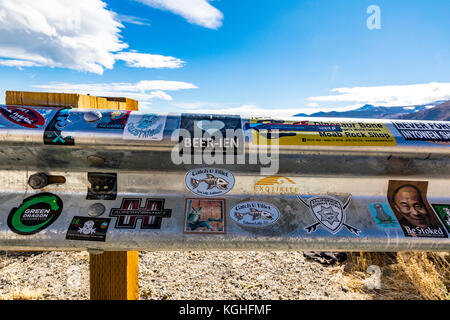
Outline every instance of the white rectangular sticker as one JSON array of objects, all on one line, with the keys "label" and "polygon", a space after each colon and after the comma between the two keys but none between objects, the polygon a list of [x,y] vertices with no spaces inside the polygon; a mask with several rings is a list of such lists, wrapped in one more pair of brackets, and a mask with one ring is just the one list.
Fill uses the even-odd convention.
[{"label": "white rectangular sticker", "polygon": [[123,139],[128,140],[150,140],[161,141],[163,138],[163,134],[167,117],[167,114],[144,114],[136,113],[132,112],[129,117],[126,125],[124,129]]}]

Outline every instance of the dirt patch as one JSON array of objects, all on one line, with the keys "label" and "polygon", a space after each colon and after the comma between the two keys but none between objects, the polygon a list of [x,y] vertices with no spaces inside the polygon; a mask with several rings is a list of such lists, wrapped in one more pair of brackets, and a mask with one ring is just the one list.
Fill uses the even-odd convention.
[{"label": "dirt patch", "polygon": [[[325,266],[305,258],[302,252],[237,252],[223,251],[217,252],[189,251],[187,252],[140,252],[139,267],[140,299],[184,299],[188,300],[205,299],[257,300],[268,299],[310,300],[315,299],[442,299],[448,298],[449,274],[449,254],[429,254],[425,253],[409,254],[352,254],[346,262],[330,266]],[[0,252],[0,299],[89,299],[89,254],[85,252]],[[374,276],[366,272],[369,265],[378,265],[381,269],[381,290],[371,285]]]}]

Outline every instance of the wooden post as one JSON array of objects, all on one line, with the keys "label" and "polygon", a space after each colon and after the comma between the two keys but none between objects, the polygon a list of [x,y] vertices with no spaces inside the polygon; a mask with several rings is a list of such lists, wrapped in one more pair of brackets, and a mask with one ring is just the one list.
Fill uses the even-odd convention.
[{"label": "wooden post", "polygon": [[[113,251],[100,254],[90,254],[90,300],[137,300],[139,296],[138,267],[138,251],[118,252]],[[137,101],[124,98],[104,98],[108,104],[101,104],[96,100],[95,106],[90,106],[88,102],[78,108],[114,109],[127,110],[138,110],[138,106]],[[91,95],[87,101],[93,101]],[[117,106],[111,105],[117,102]]]},{"label": "wooden post", "polygon": [[[139,298],[138,272],[138,251],[130,251],[128,252],[105,252],[101,254],[90,254],[90,298],[93,300],[135,300]],[[138,110],[138,101],[126,98],[97,97],[85,95],[57,93],[33,92],[26,92],[6,91],[6,105],[13,105],[38,106],[53,106],[79,108],[125,110],[135,111]]]},{"label": "wooden post", "polygon": [[138,274],[138,251],[129,251],[127,252],[105,252],[101,254],[90,254],[90,300],[137,300],[139,297]]}]

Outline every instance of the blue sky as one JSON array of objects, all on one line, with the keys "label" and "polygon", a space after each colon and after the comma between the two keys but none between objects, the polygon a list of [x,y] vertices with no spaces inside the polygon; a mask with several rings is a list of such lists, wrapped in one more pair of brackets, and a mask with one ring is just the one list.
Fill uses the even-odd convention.
[{"label": "blue sky", "polygon": [[[4,101],[4,90],[74,92],[135,97],[144,111],[205,112],[291,115],[295,113],[352,109],[367,103],[390,106],[425,104],[438,100],[450,99],[450,18],[450,1],[446,0],[371,0],[287,0],[275,1],[257,0],[82,0],[75,2],[67,0],[5,0],[0,5],[0,101]],[[374,16],[366,8],[375,4],[380,12],[380,29],[368,29],[367,20]]]}]

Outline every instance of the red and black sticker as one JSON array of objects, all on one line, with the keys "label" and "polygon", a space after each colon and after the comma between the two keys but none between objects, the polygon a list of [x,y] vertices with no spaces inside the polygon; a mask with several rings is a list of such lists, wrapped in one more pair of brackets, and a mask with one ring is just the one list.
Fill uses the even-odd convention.
[{"label": "red and black sticker", "polygon": [[172,209],[164,209],[165,199],[159,199],[147,198],[144,206],[141,207],[142,198],[126,198],[122,200],[121,208],[113,208],[110,212],[110,217],[117,217],[115,227],[119,229],[135,229],[137,224],[137,220],[141,220],[140,229],[161,229],[162,218],[171,218]]},{"label": "red and black sticker", "polygon": [[45,126],[45,120],[43,116],[37,111],[33,109],[25,107],[17,106],[19,107],[11,106],[0,106],[0,112],[5,118],[14,123],[21,126],[28,128],[39,128]]},{"label": "red and black sticker", "polygon": [[105,242],[107,232],[111,219],[107,218],[97,218],[83,217],[75,216],[72,220],[66,235],[66,240],[99,241]]}]

